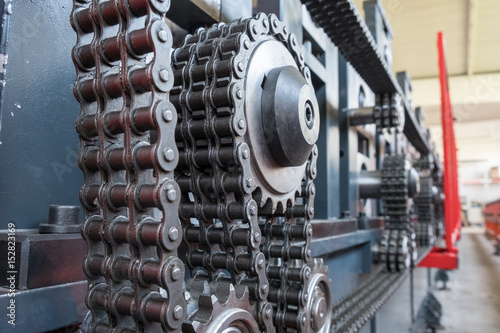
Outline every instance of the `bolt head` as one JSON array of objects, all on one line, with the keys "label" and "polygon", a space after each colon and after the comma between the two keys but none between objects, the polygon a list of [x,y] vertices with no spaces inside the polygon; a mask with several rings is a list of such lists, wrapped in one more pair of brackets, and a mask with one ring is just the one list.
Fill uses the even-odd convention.
[{"label": "bolt head", "polygon": [[167,192],[167,199],[171,202],[175,201],[177,197],[177,193],[175,189],[172,185],[168,185],[165,189]]},{"label": "bolt head", "polygon": [[169,122],[173,120],[173,112],[170,110],[166,110],[162,112],[163,119],[167,122]]},{"label": "bolt head", "polygon": [[312,236],[313,234],[313,229],[311,225],[308,225],[307,230],[307,232],[308,236]]},{"label": "bolt head", "polygon": [[252,178],[246,178],[246,182],[245,182],[247,187],[252,187],[254,183]]},{"label": "bolt head", "polygon": [[244,149],[242,154],[244,159],[248,159],[250,155],[250,154],[249,150],[245,148],[246,149]]},{"label": "bolt head", "polygon": [[175,155],[174,151],[170,148],[166,148],[163,152],[164,153],[164,157],[168,162],[172,162],[174,160],[175,156]]},{"label": "bolt head", "polygon": [[184,312],[183,308],[179,305],[177,305],[174,309],[174,317],[176,320],[180,320],[183,316]]},{"label": "bolt head", "polygon": [[182,275],[182,270],[178,267],[180,266],[174,265],[171,272],[171,278],[175,281],[179,280],[180,279]]},{"label": "bolt head", "polygon": [[168,40],[168,35],[167,31],[166,31],[162,29],[158,32],[158,38],[163,42],[167,42]]},{"label": "bolt head", "polygon": [[171,241],[175,241],[179,239],[179,230],[175,227],[171,227],[168,232],[169,238]]},{"label": "bolt head", "polygon": [[265,315],[266,319],[270,319],[272,315],[272,311],[271,309],[267,309],[265,312]]},{"label": "bolt head", "polygon": [[262,294],[266,294],[268,291],[268,286],[267,284],[263,284],[260,289],[260,290]]},{"label": "bolt head", "polygon": [[262,24],[264,28],[267,28],[268,27],[268,23],[269,23],[267,18],[264,18]]},{"label": "bolt head", "polygon": [[169,79],[169,74],[168,70],[164,69],[162,69],[161,71],[160,69],[159,76],[161,81],[163,82],[167,82]]}]

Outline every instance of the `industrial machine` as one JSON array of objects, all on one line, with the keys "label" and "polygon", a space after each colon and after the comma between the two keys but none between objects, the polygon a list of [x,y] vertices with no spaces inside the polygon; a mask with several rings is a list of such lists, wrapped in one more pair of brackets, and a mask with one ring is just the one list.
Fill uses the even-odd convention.
[{"label": "industrial machine", "polygon": [[411,80],[406,72],[392,75],[392,30],[379,0],[364,2],[365,20],[351,0],[171,0],[74,0],[72,4],[54,0],[25,2],[2,0],[1,58],[4,64],[0,89],[1,216],[0,304],[3,309],[15,304],[9,321],[0,321],[0,332],[45,332],[70,327],[86,332],[375,332],[379,326],[374,318],[382,306],[445,233],[443,169],[425,125],[424,112],[413,104]]},{"label": "industrial machine", "polygon": [[488,238],[494,241],[495,247],[495,253],[500,256],[500,201],[497,200],[486,204],[484,208],[484,214],[486,229],[486,234]]}]

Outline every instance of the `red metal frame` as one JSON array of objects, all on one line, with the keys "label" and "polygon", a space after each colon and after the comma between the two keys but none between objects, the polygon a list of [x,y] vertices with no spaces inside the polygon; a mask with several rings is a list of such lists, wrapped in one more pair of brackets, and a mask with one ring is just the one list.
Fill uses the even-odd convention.
[{"label": "red metal frame", "polygon": [[486,228],[486,235],[490,238],[494,240],[498,244],[500,244],[500,200],[496,200],[498,201],[491,202],[485,205],[484,211],[484,215]]},{"label": "red metal frame", "polygon": [[438,32],[438,49],[439,75],[441,90],[441,111],[443,135],[444,161],[444,187],[445,201],[444,205],[445,221],[445,232],[446,248],[440,248],[434,247],[430,253],[422,260],[419,266],[446,269],[454,269],[458,268],[458,251],[455,245],[456,241],[460,238],[461,222],[460,212],[461,208],[458,190],[458,177],[456,148],[456,144],[453,126],[454,122],[449,92],[448,77],[445,55],[444,37],[442,32]]}]

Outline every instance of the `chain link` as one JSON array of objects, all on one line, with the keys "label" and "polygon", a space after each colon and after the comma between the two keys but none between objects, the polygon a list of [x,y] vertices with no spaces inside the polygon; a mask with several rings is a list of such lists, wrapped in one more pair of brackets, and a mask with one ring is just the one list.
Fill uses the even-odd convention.
[{"label": "chain link", "polygon": [[[90,283],[86,301],[92,315],[89,331],[94,332],[150,332],[154,331],[179,332],[187,306],[181,293],[185,266],[176,254],[181,241],[181,227],[177,215],[181,192],[174,178],[174,172],[178,159],[174,136],[177,116],[175,109],[168,101],[169,91],[173,83],[169,56],[173,38],[163,19],[170,5],[169,0],[134,0],[100,1],[74,0],[71,22],[78,38],[73,53],[77,75],[74,92],[82,107],[76,126],[81,139],[79,163],[84,173],[84,184],[80,192],[80,198],[85,211],[82,232],[89,249],[83,267]],[[160,287],[164,289],[166,296],[162,295]]]}]

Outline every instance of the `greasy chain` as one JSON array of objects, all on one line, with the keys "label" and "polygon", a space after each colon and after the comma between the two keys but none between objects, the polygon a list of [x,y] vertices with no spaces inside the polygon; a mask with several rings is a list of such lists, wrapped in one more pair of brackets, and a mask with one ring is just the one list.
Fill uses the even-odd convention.
[{"label": "greasy chain", "polygon": [[[264,205],[253,197],[258,182],[251,166],[252,159],[246,136],[246,118],[244,110],[245,67],[253,50],[262,42],[272,40],[282,42],[292,54],[302,75],[311,84],[311,77],[296,39],[274,15],[236,21],[228,25],[219,24],[187,37],[184,45],[172,54],[174,72],[170,60],[172,37],[164,18],[170,4],[169,0],[75,0],[71,20],[78,37],[73,53],[77,76],[73,92],[82,106],[76,127],[81,139],[79,163],[84,173],[84,184],[79,195],[85,211],[82,233],[89,247],[83,267],[90,283],[86,301],[91,313],[90,332],[155,332],[206,331],[208,323],[225,310],[223,303],[247,309],[256,320],[261,332],[285,331],[289,328],[307,332],[311,320],[312,294],[317,292],[310,280],[326,272],[321,262],[311,258],[313,204],[315,191],[313,181],[316,175],[317,147],[311,152],[301,184],[280,210],[275,203]],[[218,305],[207,304],[207,296],[220,298]],[[185,267],[189,268],[189,281],[184,285]]]},{"label": "greasy chain", "polygon": [[[180,332],[186,308],[182,290],[185,264],[177,257],[177,249],[182,239],[182,229],[177,214],[180,198],[180,190],[174,179],[174,170],[179,159],[175,142],[176,110],[169,101],[169,91],[173,84],[170,56],[172,37],[163,17],[171,5],[169,0],[137,0],[99,1],[75,0],[71,21],[78,38],[72,53],[78,75],[74,87],[75,96],[82,105],[76,125],[81,141],[79,164],[84,173],[84,184],[80,192],[80,199],[85,210],[82,234],[88,245],[88,254],[83,265],[89,284],[86,302],[92,314],[89,332],[151,332],[155,331]],[[162,296],[159,287],[164,289],[166,296]]]},{"label": "greasy chain", "polygon": [[408,267],[416,252],[415,233],[411,220],[409,207],[408,178],[408,174],[405,167],[406,159],[404,155],[396,155],[384,157],[382,172],[382,199],[386,221],[386,225],[380,245],[381,260],[386,264],[388,270],[392,272],[404,270]]},{"label": "greasy chain", "polygon": [[308,325],[309,315],[305,309],[307,302],[307,283],[311,276],[311,258],[310,245],[312,233],[310,222],[314,212],[313,203],[315,191],[313,181],[316,175],[317,148],[310,155],[299,196],[290,199],[288,207],[281,212],[259,205],[260,200],[254,200],[252,194],[256,188],[256,175],[252,173],[252,159],[246,136],[246,120],[244,106],[246,65],[254,49],[262,42],[276,40],[284,44],[292,54],[305,78],[310,82],[310,74],[294,35],[288,33],[286,28],[275,15],[267,16],[260,14],[255,18],[236,21],[228,25],[218,24],[206,30],[202,29],[187,37],[183,46],[174,52],[173,59],[175,83],[170,98],[180,113],[176,136],[180,156],[176,178],[182,190],[180,212],[187,251],[185,260],[191,272],[190,285],[197,285],[196,280],[209,281],[211,290],[216,290],[221,284],[231,283],[237,287],[248,288],[251,301],[255,303],[261,331],[270,332],[275,330],[274,325],[281,333],[288,327],[304,331]]}]

